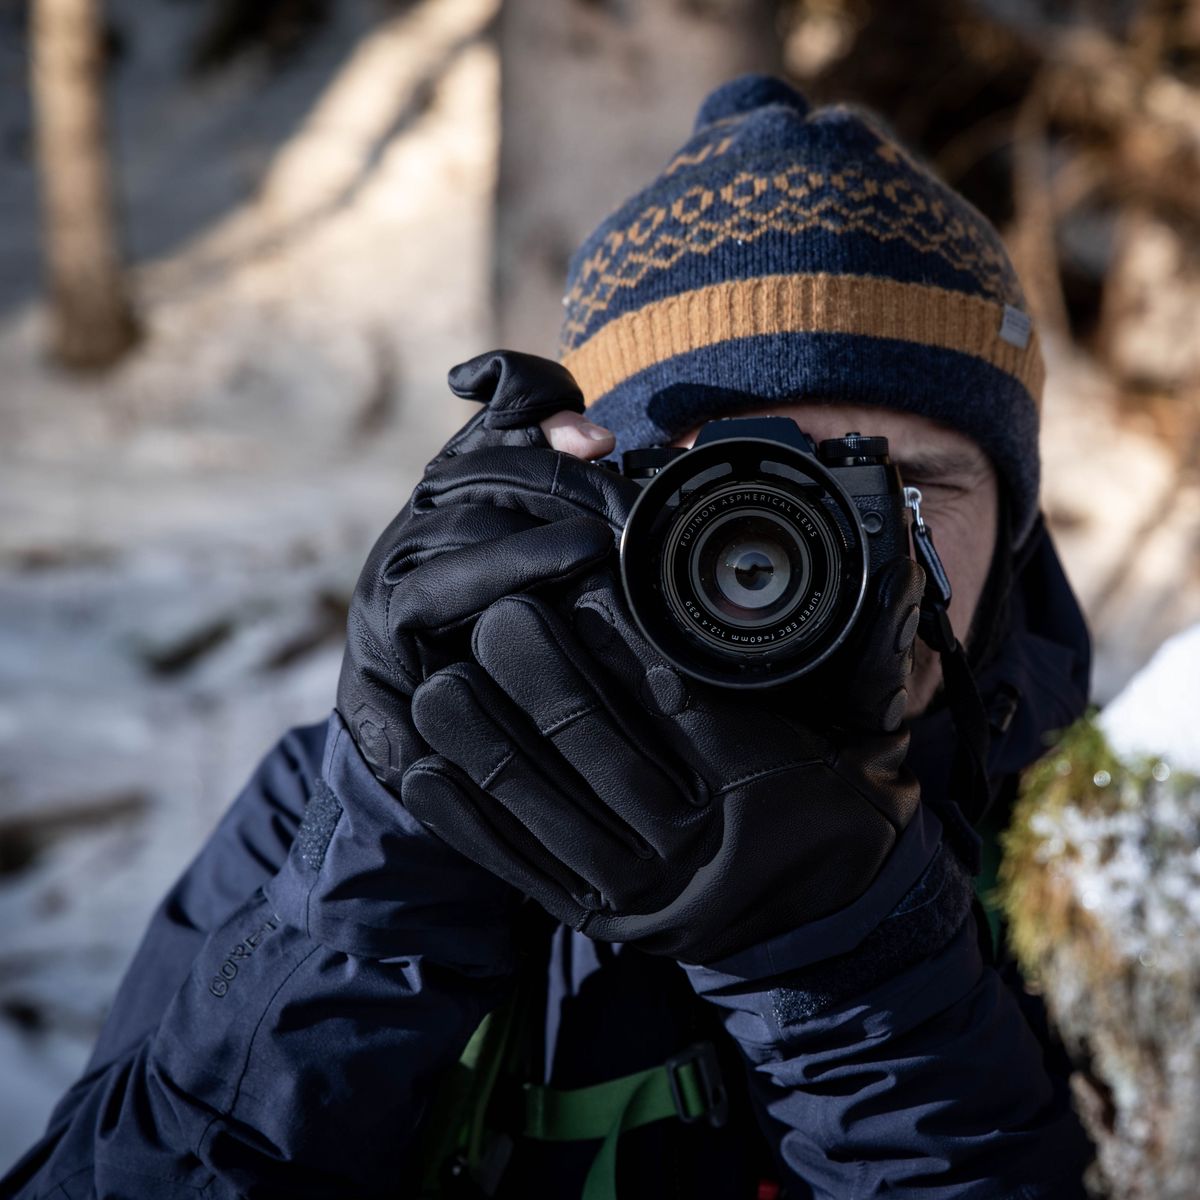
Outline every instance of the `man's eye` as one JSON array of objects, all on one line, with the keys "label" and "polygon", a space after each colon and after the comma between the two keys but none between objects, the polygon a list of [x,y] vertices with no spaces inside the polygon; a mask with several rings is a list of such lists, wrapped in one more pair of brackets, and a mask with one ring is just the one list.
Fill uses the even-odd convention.
[{"label": "man's eye", "polygon": [[963,494],[970,490],[967,486],[960,482],[941,479],[926,479],[919,477],[904,476],[904,481],[907,485],[916,487],[922,492],[923,496],[936,496],[944,498]]}]

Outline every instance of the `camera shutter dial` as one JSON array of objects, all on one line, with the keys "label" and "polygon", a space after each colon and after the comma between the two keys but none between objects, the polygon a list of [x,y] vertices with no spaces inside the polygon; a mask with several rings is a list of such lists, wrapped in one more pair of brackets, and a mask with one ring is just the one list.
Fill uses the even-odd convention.
[{"label": "camera shutter dial", "polygon": [[827,466],[854,466],[883,465],[888,462],[889,443],[886,437],[864,436],[857,432],[851,432],[840,438],[821,441],[818,452],[821,461]]}]

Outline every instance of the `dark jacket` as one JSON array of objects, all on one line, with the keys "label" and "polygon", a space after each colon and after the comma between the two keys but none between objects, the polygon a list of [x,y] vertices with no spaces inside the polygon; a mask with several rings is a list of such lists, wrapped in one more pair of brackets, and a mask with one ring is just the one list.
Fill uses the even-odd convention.
[{"label": "dark jacket", "polygon": [[[366,1197],[411,1195],[428,1125],[429,1100],[484,1015],[508,994],[517,960],[515,899],[507,889],[434,839],[373,779],[335,713],[326,724],[292,731],[271,752],[157,912],[121,987],[84,1076],[61,1100],[42,1139],[0,1184],[0,1195],[16,1197]],[[542,1076],[557,1087],[580,1087],[658,1064],[700,1040],[715,1045],[733,1113],[724,1128],[662,1120],[623,1136],[617,1161],[620,1196],[756,1197],[780,1182],[786,1196],[1056,1197],[1077,1195],[1088,1149],[1069,1106],[1061,1064],[1049,1058],[1025,999],[988,960],[972,916],[926,960],[883,978],[864,969],[862,945],[884,946],[904,935],[906,915],[933,901],[946,874],[941,820],[955,735],[947,714],[935,712],[916,723],[912,756],[927,799],[872,888],[846,910],[712,967],[687,967],[625,947],[598,945],[560,926],[536,935],[536,1028]],[[1040,754],[1045,734],[1074,720],[1086,700],[1087,634],[1048,540],[1042,537],[1018,571],[1011,632],[981,680],[997,723],[991,763],[996,778],[1016,772]],[[518,1143],[499,1196],[578,1197],[596,1142]],[[917,874],[918,889],[897,886]]]}]

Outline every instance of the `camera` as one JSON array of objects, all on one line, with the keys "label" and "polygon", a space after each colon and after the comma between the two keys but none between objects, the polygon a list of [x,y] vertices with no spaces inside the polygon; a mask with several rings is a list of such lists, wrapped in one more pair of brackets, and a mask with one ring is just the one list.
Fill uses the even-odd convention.
[{"label": "camera", "polygon": [[888,439],[854,432],[816,444],[788,417],[716,419],[702,427],[691,449],[661,447],[625,452],[620,473],[643,486],[625,525],[620,548],[620,573],[626,597],[637,625],[655,648],[686,674],[708,683],[729,688],[762,688],[790,682],[816,669],[849,644],[872,578],[887,562],[909,553],[908,515],[900,476],[888,456]]}]

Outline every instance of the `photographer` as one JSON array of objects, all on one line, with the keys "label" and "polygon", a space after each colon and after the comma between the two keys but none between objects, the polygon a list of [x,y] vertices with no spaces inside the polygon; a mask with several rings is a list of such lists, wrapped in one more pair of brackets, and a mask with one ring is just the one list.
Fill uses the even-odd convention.
[{"label": "photographer", "polygon": [[[451,388],[484,406],[438,457],[370,555],[353,600],[337,708],[326,725],[291,732],[268,757],[153,920],[82,1080],[60,1102],[45,1137],[5,1180],[5,1196],[454,1196],[1068,1196],[1077,1194],[1088,1151],[1018,980],[1001,975],[971,884],[981,846],[968,818],[1004,809],[1015,776],[1086,703],[1088,635],[1037,512],[1040,355],[1014,274],[994,229],[858,113],[815,109],[778,81],[748,76],[706,100],[692,137],[649,187],[605,220],[572,261],[560,365],[507,351],[479,356],[451,372]],[[817,443],[855,432],[886,439],[904,484],[917,487],[955,596],[939,626],[934,558],[873,561],[865,596],[835,660],[783,688],[734,689],[699,682],[659,649],[629,611],[616,570],[617,541],[641,492],[638,482],[584,460],[690,440],[714,418],[783,415]],[[732,567],[748,591],[762,585],[764,564],[755,556]]]}]

